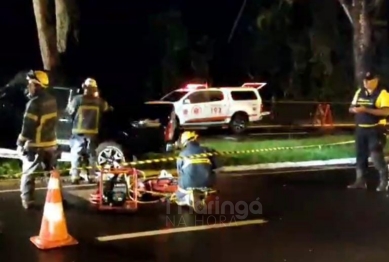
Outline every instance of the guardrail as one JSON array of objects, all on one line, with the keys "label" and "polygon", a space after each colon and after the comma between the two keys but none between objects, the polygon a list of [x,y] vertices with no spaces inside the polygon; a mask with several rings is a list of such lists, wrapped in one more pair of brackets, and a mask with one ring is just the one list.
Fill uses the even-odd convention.
[{"label": "guardrail", "polygon": [[272,126],[277,127],[313,127],[318,126],[315,122],[315,114],[320,103],[321,104],[327,104],[330,106],[333,124],[336,127],[354,127],[354,119],[352,114],[350,114],[348,110],[350,103],[342,102],[328,102],[306,101],[278,101],[274,102],[268,101],[264,101],[264,110],[270,111],[270,115],[263,118],[260,125],[272,127]]}]

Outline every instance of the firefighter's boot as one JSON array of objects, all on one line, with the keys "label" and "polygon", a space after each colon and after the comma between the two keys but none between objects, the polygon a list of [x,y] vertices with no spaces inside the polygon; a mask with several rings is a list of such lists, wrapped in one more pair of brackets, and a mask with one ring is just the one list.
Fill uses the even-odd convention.
[{"label": "firefighter's boot", "polygon": [[80,184],[80,179],[82,179],[78,176],[71,176],[71,183],[72,185],[76,185]]},{"label": "firefighter's boot", "polygon": [[362,170],[358,169],[357,168],[356,175],[356,181],[352,184],[347,186],[348,189],[366,189],[367,187],[366,182],[364,178],[364,172]]},{"label": "firefighter's boot", "polygon": [[388,174],[387,169],[386,169],[379,171],[380,175],[380,182],[377,188],[376,189],[377,192],[387,191],[388,189]]},{"label": "firefighter's boot", "polygon": [[22,207],[27,210],[30,209],[34,207],[34,201],[32,200],[22,200]]}]

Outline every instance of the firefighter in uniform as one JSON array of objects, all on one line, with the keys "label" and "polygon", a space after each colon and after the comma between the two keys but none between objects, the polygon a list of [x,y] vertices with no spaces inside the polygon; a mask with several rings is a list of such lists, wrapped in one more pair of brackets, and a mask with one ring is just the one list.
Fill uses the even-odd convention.
[{"label": "firefighter in uniform", "polygon": [[73,184],[78,183],[80,179],[79,170],[80,161],[83,154],[87,154],[89,158],[89,165],[90,167],[89,176],[94,178],[96,175],[96,157],[97,138],[99,131],[100,123],[102,114],[110,109],[109,105],[106,101],[99,97],[97,82],[91,78],[87,78],[82,86],[85,93],[75,96],[68,106],[67,111],[73,118],[72,136],[70,140],[71,154],[71,179]]},{"label": "firefighter in uniform", "polygon": [[365,74],[363,83],[365,87],[356,91],[352,102],[349,111],[355,115],[356,126],[356,160],[357,164],[356,175],[356,181],[347,187],[351,189],[366,188],[365,175],[368,168],[368,158],[371,156],[374,167],[378,170],[380,178],[379,186],[375,189],[378,191],[386,191],[388,186],[388,169],[383,150],[386,143],[386,131],[385,133],[386,118],[389,114],[389,93],[380,85],[378,77],[371,70]]},{"label": "firefighter in uniform", "polygon": [[26,209],[30,208],[34,202],[34,196],[35,182],[34,175],[41,167],[45,171],[50,171],[55,167],[57,146],[56,128],[57,122],[57,104],[56,99],[45,90],[48,87],[49,81],[48,75],[42,71],[30,71],[27,75],[28,85],[27,89],[30,100],[26,105],[21,132],[18,137],[17,141],[18,151],[22,156],[22,175],[20,188],[21,192],[22,205]]},{"label": "firefighter in uniform", "polygon": [[197,140],[198,136],[195,132],[186,131],[181,135],[180,144],[183,149],[179,155],[180,159],[177,160],[177,170],[179,178],[178,183],[178,189],[176,193],[176,201],[178,205],[190,205],[190,201],[194,201],[187,190],[191,188],[209,188],[214,185],[216,176],[213,170],[217,168],[217,163],[213,157],[189,158],[190,156],[205,153],[210,153],[210,150],[201,146]]}]

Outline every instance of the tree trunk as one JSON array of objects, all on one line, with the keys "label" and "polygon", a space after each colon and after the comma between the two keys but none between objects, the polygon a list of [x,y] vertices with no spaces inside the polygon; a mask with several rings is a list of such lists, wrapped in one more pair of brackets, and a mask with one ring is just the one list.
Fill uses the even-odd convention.
[{"label": "tree trunk", "polygon": [[[78,39],[77,23],[78,19],[78,10],[74,0],[56,0],[53,2],[50,0],[33,0],[33,5],[37,28],[41,54],[44,67],[45,70],[56,71],[60,65],[60,54],[66,53],[69,34],[72,30],[77,43]],[[55,4],[55,17],[54,14],[54,2]]]},{"label": "tree trunk", "polygon": [[371,37],[371,25],[369,20],[368,13],[366,5],[366,0],[353,0],[353,25],[354,29],[353,34],[353,43],[355,74],[355,80],[357,84],[361,83],[365,70],[370,66],[372,62],[371,45],[372,44]]},{"label": "tree trunk", "polygon": [[69,10],[66,2],[70,0],[55,0],[55,4],[56,24],[56,33],[57,45],[57,49],[59,53],[65,53],[67,46],[68,35],[70,30],[70,19]]},{"label": "tree trunk", "polygon": [[79,12],[77,4],[74,0],[55,0],[56,25],[57,47],[59,53],[65,53],[68,47],[69,39],[72,36],[75,43],[79,42],[78,41],[78,28]]},{"label": "tree trunk", "polygon": [[51,70],[58,65],[58,54],[56,44],[56,34],[55,25],[52,23],[50,23],[51,18],[50,15],[49,4],[49,0],[33,0],[33,6],[37,27],[40,48],[44,69],[47,70]]}]

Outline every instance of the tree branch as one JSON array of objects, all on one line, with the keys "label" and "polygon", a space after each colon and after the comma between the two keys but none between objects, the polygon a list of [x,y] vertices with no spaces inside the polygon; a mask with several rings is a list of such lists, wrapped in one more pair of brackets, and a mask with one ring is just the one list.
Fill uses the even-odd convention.
[{"label": "tree branch", "polygon": [[230,43],[235,32],[235,30],[242,15],[246,5],[247,1],[248,0],[243,0],[241,7],[236,19],[235,20],[231,31],[228,39],[227,43]]},{"label": "tree branch", "polygon": [[343,9],[351,24],[351,25],[355,25],[354,24],[351,13],[351,6],[346,3],[345,0],[338,0]]},{"label": "tree branch", "polygon": [[383,0],[374,0],[373,6],[374,14],[373,16],[376,18],[379,16],[381,9],[382,6],[384,2]]}]

